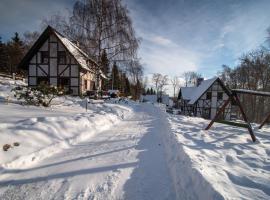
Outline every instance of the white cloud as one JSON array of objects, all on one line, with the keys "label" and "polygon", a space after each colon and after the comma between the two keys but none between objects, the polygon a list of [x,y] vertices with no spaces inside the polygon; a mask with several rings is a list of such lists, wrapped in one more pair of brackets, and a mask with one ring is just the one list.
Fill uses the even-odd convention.
[{"label": "white cloud", "polygon": [[155,36],[147,38],[154,43],[159,45],[166,46],[173,44],[171,40],[167,38],[160,36]]},{"label": "white cloud", "polygon": [[199,59],[200,55],[193,52],[189,51],[183,49],[177,45],[173,45],[165,47],[153,44],[144,44],[140,53],[142,57],[142,62],[145,64],[147,73],[160,73],[169,75],[173,76],[174,75],[179,75],[185,71],[197,70],[197,66],[196,61]]}]

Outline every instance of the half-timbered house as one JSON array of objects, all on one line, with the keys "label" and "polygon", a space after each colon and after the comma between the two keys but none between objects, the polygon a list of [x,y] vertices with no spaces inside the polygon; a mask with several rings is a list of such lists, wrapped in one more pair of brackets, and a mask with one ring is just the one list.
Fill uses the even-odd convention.
[{"label": "half-timbered house", "polygon": [[[181,87],[179,92],[178,99],[178,106],[181,110],[181,113],[185,115],[201,117],[208,119],[213,119],[216,114],[218,110],[228,98],[229,93],[230,94],[229,90],[218,77],[202,81],[197,87]],[[219,117],[222,119],[230,119],[231,104],[225,110],[222,116]]]},{"label": "half-timbered house", "polygon": [[181,113],[185,115],[192,115],[193,110],[193,106],[188,104],[188,103],[191,99],[191,97],[193,93],[193,91],[197,88],[195,87],[181,87],[179,91],[177,105],[177,107],[181,109]]},{"label": "half-timbered house", "polygon": [[28,86],[35,87],[41,84],[48,84],[62,88],[73,95],[80,95],[92,90],[95,90],[97,85],[101,86],[101,79],[97,78],[97,76],[104,76],[97,66],[99,65],[74,43],[51,27],[48,26],[22,60],[19,66],[20,68],[27,69],[28,73]]}]

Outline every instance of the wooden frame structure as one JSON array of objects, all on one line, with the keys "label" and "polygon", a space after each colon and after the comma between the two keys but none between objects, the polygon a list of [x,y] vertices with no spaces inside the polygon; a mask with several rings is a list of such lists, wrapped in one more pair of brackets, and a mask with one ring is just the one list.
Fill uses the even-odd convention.
[{"label": "wooden frame structure", "polygon": [[[247,94],[259,96],[270,97],[270,92],[256,91],[250,90],[234,89],[236,90],[232,90],[240,94]],[[259,127],[257,128],[260,129],[268,122],[266,121],[269,121],[270,119],[270,112],[263,120]]]},{"label": "wooden frame structure", "polygon": [[[226,101],[230,95],[230,91],[228,89],[219,78],[217,78],[198,99],[194,104],[194,116],[198,116],[202,117],[206,119],[212,119],[218,111],[219,109]],[[231,117],[230,114],[231,107],[227,108],[225,108],[225,109],[222,116],[218,116],[222,119],[227,119]],[[219,93],[223,94],[222,95],[222,98],[218,99]],[[207,98],[208,93],[210,94],[210,98]]]},{"label": "wooden frame structure", "polygon": [[[201,82],[201,84],[195,87],[181,87],[179,91],[178,98],[178,107],[181,108],[181,113],[185,115],[193,116],[202,117],[206,119],[212,119],[217,114],[218,110],[229,97],[230,93],[229,89],[228,89],[218,77],[214,77],[214,78],[206,80]],[[222,119],[231,119],[230,111],[232,106],[228,106],[223,113],[223,115],[218,116]]]},{"label": "wooden frame structure", "polygon": [[92,89],[97,83],[98,76],[102,74],[101,72],[97,73],[98,64],[84,52],[74,43],[51,27],[48,26],[24,57],[20,63],[19,68],[28,70],[28,86],[33,87],[38,87],[40,80],[52,86],[63,87],[72,95],[81,95]]},{"label": "wooden frame structure", "polygon": [[[250,90],[240,89],[234,89],[232,90],[231,91],[228,100],[224,103],[217,113],[215,117],[211,121],[207,127],[204,129],[206,130],[210,129],[214,122],[218,122],[240,127],[247,128],[250,134],[252,141],[255,142],[256,140],[256,136],[255,136],[251,125],[247,118],[238,96],[237,94],[246,94],[259,96],[263,96],[270,97],[270,92],[263,92]],[[219,121],[217,120],[219,116],[223,113],[226,107],[230,102],[235,105],[239,107],[241,113],[246,124],[236,123],[237,122]],[[263,126],[270,118],[270,112],[265,118],[261,124],[260,123],[259,129],[263,127]]]}]

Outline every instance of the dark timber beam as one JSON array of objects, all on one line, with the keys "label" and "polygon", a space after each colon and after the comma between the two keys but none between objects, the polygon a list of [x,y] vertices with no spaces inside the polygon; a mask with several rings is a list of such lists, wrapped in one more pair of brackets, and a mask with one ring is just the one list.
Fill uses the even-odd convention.
[{"label": "dark timber beam", "polygon": [[259,129],[261,129],[267,122],[268,120],[269,122],[270,116],[270,112],[264,119],[262,123],[260,124]]},{"label": "dark timber beam", "polygon": [[253,90],[241,89],[232,89],[232,92],[238,94],[247,94],[259,96],[263,96],[270,97],[270,92],[258,91]]},{"label": "dark timber beam", "polygon": [[207,127],[204,129],[206,130],[210,129],[213,124],[218,118],[223,111],[224,113],[224,111],[226,107],[229,103],[231,101],[231,97],[229,97],[225,102],[221,108],[220,108],[218,112],[215,116],[211,121]]},{"label": "dark timber beam", "polygon": [[[218,111],[214,118],[213,118],[209,124],[205,129],[205,130],[209,130],[213,124],[215,122],[216,122],[221,113],[225,111],[226,106],[228,105],[230,101],[235,103],[239,108],[244,120],[246,123],[246,127],[248,130],[250,134],[252,141],[255,142],[256,140],[256,138],[253,132],[252,127],[249,121],[248,120],[243,108],[238,97],[236,93],[235,92],[230,96],[229,97]],[[269,117],[270,119],[270,114]]]},{"label": "dark timber beam", "polygon": [[253,132],[250,122],[249,122],[245,113],[238,97],[237,94],[234,94],[233,96],[236,102],[236,103],[239,107],[244,120],[248,125],[248,129],[253,142],[257,141],[256,140],[256,138]]}]

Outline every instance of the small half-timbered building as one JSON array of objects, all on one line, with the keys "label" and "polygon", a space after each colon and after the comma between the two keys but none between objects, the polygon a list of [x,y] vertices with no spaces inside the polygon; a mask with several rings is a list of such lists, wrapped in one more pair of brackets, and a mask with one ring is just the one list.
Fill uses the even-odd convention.
[{"label": "small half-timbered building", "polygon": [[19,66],[20,68],[27,69],[28,73],[28,85],[31,87],[35,87],[41,84],[48,84],[62,88],[70,94],[75,95],[81,95],[89,91],[97,89],[96,85],[101,85],[101,81],[97,84],[97,76],[104,76],[100,70],[97,74],[98,64],[83,51],[74,43],[51,27],[48,26],[22,60]]},{"label": "small half-timbered building", "polygon": [[188,103],[191,99],[193,92],[196,88],[197,87],[181,87],[179,91],[178,98],[177,106],[181,109],[181,113],[185,115],[192,115],[193,111],[193,106],[188,104]]},{"label": "small half-timbered building", "polygon": [[[228,95],[230,94],[229,90],[218,77],[202,81],[197,87],[181,87],[179,92],[178,99],[178,106],[181,110],[181,113],[185,115],[201,117],[208,119],[213,119],[219,109],[229,97]],[[231,117],[230,113],[231,109],[231,105],[228,105],[220,119],[224,119],[229,120]]]}]

